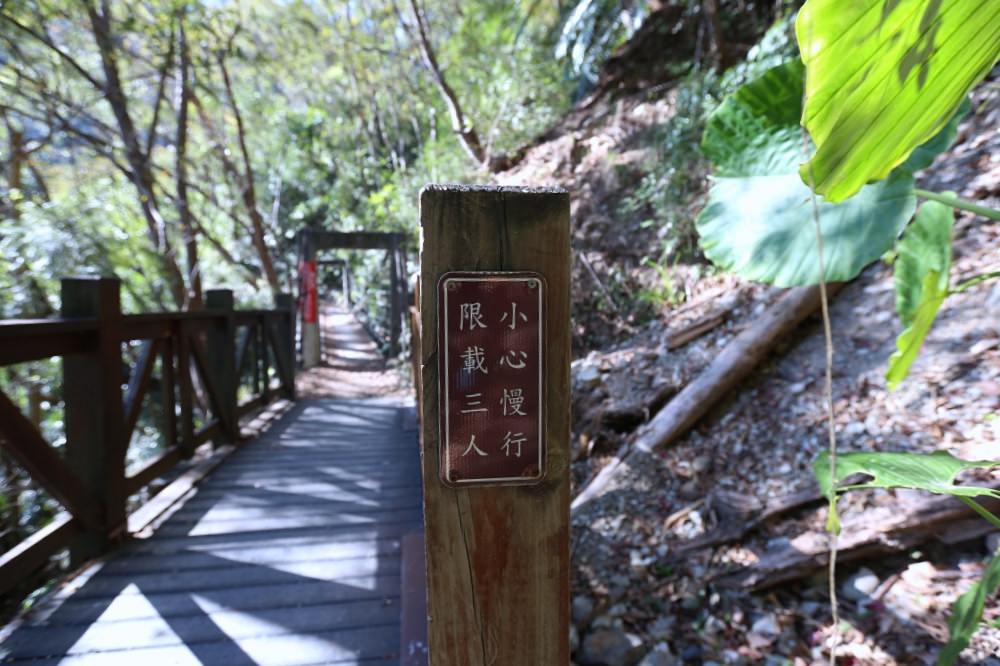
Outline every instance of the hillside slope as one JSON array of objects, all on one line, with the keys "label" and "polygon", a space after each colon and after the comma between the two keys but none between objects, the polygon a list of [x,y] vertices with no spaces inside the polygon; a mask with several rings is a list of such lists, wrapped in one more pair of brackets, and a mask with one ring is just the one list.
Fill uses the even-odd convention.
[{"label": "hillside slope", "polygon": [[[812,318],[686,437],[642,467],[628,470],[601,498],[585,506],[573,521],[574,613],[578,663],[587,664],[667,663],[822,663],[830,621],[822,572],[752,592],[745,573],[788,554],[810,539],[821,539],[825,511],[812,489],[811,461],[826,446],[822,383],[824,352],[819,324]],[[687,256],[664,274],[643,260],[660,260],[670,230],[649,222],[648,211],[630,205],[663,152],[651,142],[692,106],[677,100],[686,92],[682,81],[661,82],[576,109],[497,181],[504,184],[559,185],[571,191],[574,237],[574,478],[577,489],[627,440],[780,295],[780,291],[718,274],[695,256]],[[833,302],[836,416],[841,450],[948,451],[963,458],[1000,458],[1000,284],[990,282],[949,300],[909,378],[898,393],[886,392],[883,374],[898,331],[890,266],[877,262],[843,290]],[[929,539],[889,541],[847,560],[840,573],[846,663],[929,664],[946,632],[945,619],[953,599],[971,584],[998,538],[975,521]],[[974,95],[973,113],[962,123],[957,143],[920,177],[924,188],[946,190],[998,207],[1000,197],[1000,97],[996,73]],[[1000,225],[963,213],[955,226],[955,272],[959,278],[997,267]],[[919,510],[927,503],[919,493],[855,493],[843,503],[846,522],[872,523]],[[700,206],[708,172],[695,154],[689,162],[691,187],[673,204],[692,220]],[[982,629],[964,654],[965,663],[1000,663],[1000,629]],[[698,548],[742,520],[791,497],[800,499],[785,512],[734,537]],[[997,598],[987,604],[987,619],[1000,617]],[[1000,474],[982,473],[986,482],[1000,480]]]}]

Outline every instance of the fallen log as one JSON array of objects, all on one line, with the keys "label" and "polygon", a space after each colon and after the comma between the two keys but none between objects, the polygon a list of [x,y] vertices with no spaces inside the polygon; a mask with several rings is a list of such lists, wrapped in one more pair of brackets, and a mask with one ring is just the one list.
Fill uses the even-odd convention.
[{"label": "fallen log", "polygon": [[775,499],[765,505],[758,500],[738,493],[718,492],[712,494],[708,501],[709,509],[719,517],[719,525],[703,535],[680,543],[672,547],[672,552],[677,555],[736,541],[742,538],[751,531],[772,519],[791,512],[823,501],[824,497],[816,483],[812,482],[807,488]]},{"label": "fallen log", "polygon": [[[641,464],[644,456],[671,443],[681,436],[717,402],[751,373],[777,342],[793,330],[820,306],[819,288],[814,286],[790,289],[754,323],[734,338],[701,374],[672,399],[651,421],[638,431],[634,440],[623,445],[612,460],[585,485],[574,499],[570,508],[575,512],[587,502],[601,495],[612,479],[622,470],[631,465]],[[828,295],[836,293],[843,284],[835,283],[827,286]]]},{"label": "fallen log", "polygon": [[[896,501],[888,505],[867,510],[844,520],[838,542],[837,563],[848,563],[878,556],[906,551],[932,539],[953,540],[953,528],[976,515],[966,504],[951,496],[927,495],[909,490],[908,496],[918,496],[909,502]],[[740,570],[713,577],[713,582],[722,587],[737,587],[759,590],[807,577],[827,566],[829,551],[828,534],[824,531],[810,531],[762,554],[756,563]],[[1000,501],[986,498],[978,498],[982,505],[992,512],[1000,511]],[[979,518],[982,531],[964,532],[971,538],[993,529],[988,522]],[[1000,488],[1000,480],[981,485]]]}]

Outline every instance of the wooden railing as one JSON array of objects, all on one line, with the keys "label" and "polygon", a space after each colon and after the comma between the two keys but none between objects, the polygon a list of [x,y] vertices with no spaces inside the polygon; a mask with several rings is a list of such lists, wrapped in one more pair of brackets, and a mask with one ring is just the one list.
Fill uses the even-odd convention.
[{"label": "wooden railing", "polygon": [[[125,535],[128,498],[193,454],[205,442],[238,444],[240,437],[239,418],[277,397],[295,399],[294,308],[291,296],[278,296],[275,310],[234,310],[231,290],[208,290],[203,311],[123,315],[120,306],[120,282],[116,279],[63,279],[61,316],[57,319],[0,321],[0,367],[58,357],[62,358],[65,441],[62,454],[46,442],[37,424],[25,416],[12,399],[0,389],[0,448],[66,510],[52,522],[0,556],[0,594],[5,593],[43,566],[53,555],[69,547],[73,564],[82,562],[109,549]],[[126,454],[159,358],[164,451],[136,472],[126,473]],[[123,344],[139,341],[137,359],[126,372],[122,354]],[[241,377],[250,376],[250,386],[243,389],[245,400],[239,402]]]}]

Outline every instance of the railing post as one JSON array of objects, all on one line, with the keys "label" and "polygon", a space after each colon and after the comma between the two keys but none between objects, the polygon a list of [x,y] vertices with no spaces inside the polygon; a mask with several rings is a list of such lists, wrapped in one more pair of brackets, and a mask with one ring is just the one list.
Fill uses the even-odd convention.
[{"label": "railing post", "polygon": [[[420,214],[422,231],[421,264],[423,493],[426,548],[430,661],[434,666],[563,665],[569,664],[569,393],[570,327],[569,317],[570,257],[569,196],[564,190],[430,185],[421,193]],[[439,304],[453,342],[479,326],[472,348],[482,355],[483,374],[468,373],[450,345],[439,351]],[[508,280],[536,294],[521,292],[521,309],[511,310],[514,291],[503,291],[504,298],[455,283],[455,297],[449,302],[438,279],[452,270],[462,272],[467,285]],[[524,396],[529,412],[509,414],[495,397],[509,388]],[[447,424],[455,419],[454,439],[441,445],[439,425],[442,403],[449,405]],[[455,389],[446,402],[439,394],[439,367],[447,368],[444,387],[476,386],[467,396]],[[528,322],[525,305],[535,303],[529,328],[542,336],[517,337],[508,328]],[[530,452],[522,460],[520,442],[513,454],[511,435],[539,455],[545,473],[540,480]],[[441,478],[441,456],[457,466],[447,485]],[[522,361],[530,363],[523,376],[514,374]],[[462,407],[474,405],[478,413],[465,416]],[[483,277],[482,271],[515,273]],[[457,483],[471,478],[481,485],[471,486]],[[532,476],[533,485],[512,485]],[[520,464],[521,473],[501,473]],[[467,292],[475,302],[462,302]]]},{"label": "railing post", "polygon": [[69,318],[97,318],[98,328],[86,353],[65,356],[63,360],[63,385],[65,408],[66,460],[94,496],[100,499],[102,531],[88,531],[71,545],[71,559],[74,566],[106,551],[111,541],[121,535],[126,526],[125,457],[128,444],[124,430],[122,339],[122,315],[120,305],[120,281],[116,278],[75,278],[61,280],[61,316]]},{"label": "railing post", "polygon": [[287,374],[282,377],[282,395],[289,400],[295,400],[295,323],[296,317],[294,296],[287,293],[277,293],[275,297],[275,309],[283,313],[278,320],[276,330],[279,352],[283,354],[285,361],[283,365]]},{"label": "railing post", "polygon": [[179,444],[182,454],[185,459],[192,457],[195,451],[194,436],[194,389],[192,379],[192,371],[191,342],[189,328],[184,320],[177,320],[174,325],[172,335],[176,341],[177,353],[177,373],[180,414],[179,431]]},{"label": "railing post", "polygon": [[222,413],[218,414],[223,433],[223,439],[230,444],[239,440],[239,426],[237,416],[237,395],[238,381],[235,364],[236,359],[235,330],[233,317],[234,299],[232,290],[224,289],[206,290],[205,298],[206,310],[219,316],[213,319],[207,338],[208,348],[208,361],[218,395],[218,404]]},{"label": "railing post", "polygon": [[398,245],[396,237],[392,236],[390,244],[389,256],[390,280],[390,340],[389,351],[391,357],[399,354],[399,342],[401,330],[401,320],[400,277],[400,270],[398,254]]}]

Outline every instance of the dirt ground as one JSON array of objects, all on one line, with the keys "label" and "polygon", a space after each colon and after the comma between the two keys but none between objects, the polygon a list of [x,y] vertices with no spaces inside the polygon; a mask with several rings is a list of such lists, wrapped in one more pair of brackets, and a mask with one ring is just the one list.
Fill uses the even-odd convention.
[{"label": "dirt ground", "polygon": [[412,398],[411,382],[395,368],[388,366],[371,337],[351,314],[335,307],[328,307],[320,314],[321,337],[323,344],[322,362],[319,366],[297,373],[296,388],[299,396],[309,398],[348,398],[397,396],[403,398]]}]

